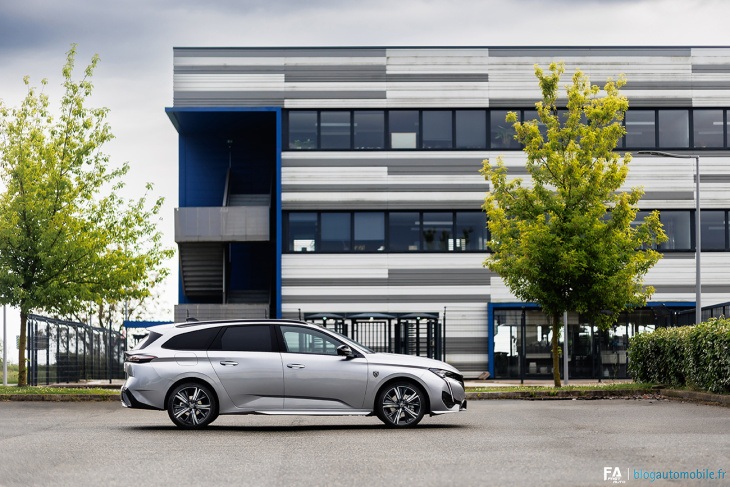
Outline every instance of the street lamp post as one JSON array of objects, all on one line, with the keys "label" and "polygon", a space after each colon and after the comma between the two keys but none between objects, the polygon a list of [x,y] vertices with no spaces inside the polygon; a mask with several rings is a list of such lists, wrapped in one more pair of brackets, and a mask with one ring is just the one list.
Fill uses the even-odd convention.
[{"label": "street lamp post", "polygon": [[696,229],[696,297],[695,324],[699,324],[702,320],[701,289],[701,220],[700,197],[700,182],[699,155],[687,155],[671,153],[660,151],[639,151],[638,155],[646,155],[688,159],[695,159],[696,183],[696,216],[695,221]]}]

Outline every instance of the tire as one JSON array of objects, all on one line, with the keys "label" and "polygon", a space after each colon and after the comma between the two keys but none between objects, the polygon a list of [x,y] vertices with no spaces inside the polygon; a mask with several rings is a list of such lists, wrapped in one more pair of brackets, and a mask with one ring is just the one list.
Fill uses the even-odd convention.
[{"label": "tire", "polygon": [[411,382],[405,381],[397,381],[389,384],[380,391],[376,398],[375,411],[380,420],[387,426],[393,428],[406,428],[415,426],[421,421],[427,409],[426,395],[420,387]]},{"label": "tire", "polygon": [[208,387],[199,383],[184,383],[175,387],[170,393],[167,404],[167,409],[169,417],[176,426],[186,429],[197,429],[205,427],[217,418],[218,414],[218,407],[216,397]]}]

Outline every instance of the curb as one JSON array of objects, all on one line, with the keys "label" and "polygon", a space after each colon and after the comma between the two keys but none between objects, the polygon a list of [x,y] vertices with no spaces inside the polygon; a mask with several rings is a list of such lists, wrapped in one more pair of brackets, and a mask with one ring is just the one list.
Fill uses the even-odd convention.
[{"label": "curb", "polygon": [[642,396],[653,392],[648,390],[626,389],[613,389],[609,390],[567,390],[545,391],[505,391],[483,392],[466,392],[466,400],[486,400],[509,399],[532,400],[555,400],[582,399],[586,400],[595,399],[599,399],[608,397]]},{"label": "curb", "polygon": [[661,388],[653,388],[649,390],[625,389],[599,390],[543,391],[505,391],[483,392],[466,392],[466,400],[504,400],[508,399],[529,400],[569,400],[576,399],[587,400],[618,397],[640,397],[650,395],[659,395],[667,399],[688,401],[711,405],[730,407],[730,395],[722,395],[703,392],[685,391]]},{"label": "curb", "polygon": [[120,394],[0,394],[0,401],[36,401],[59,402],[102,402],[121,401]]},{"label": "curb", "polygon": [[682,400],[707,404],[719,405],[727,407],[730,407],[730,395],[722,395],[703,392],[665,389],[660,389],[659,392],[662,396],[672,399],[678,400]]}]

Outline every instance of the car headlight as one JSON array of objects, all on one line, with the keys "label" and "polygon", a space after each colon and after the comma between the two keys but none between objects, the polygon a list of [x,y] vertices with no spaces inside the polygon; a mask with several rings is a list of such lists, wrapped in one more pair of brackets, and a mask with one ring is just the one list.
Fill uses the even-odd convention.
[{"label": "car headlight", "polygon": [[456,373],[447,370],[435,368],[429,368],[429,370],[443,379],[448,378],[455,380],[460,383],[463,383],[463,377]]}]

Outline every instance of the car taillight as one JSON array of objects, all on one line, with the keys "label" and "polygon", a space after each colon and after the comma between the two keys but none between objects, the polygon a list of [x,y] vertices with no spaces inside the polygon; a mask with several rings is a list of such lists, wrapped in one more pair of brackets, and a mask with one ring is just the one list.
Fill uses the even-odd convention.
[{"label": "car taillight", "polygon": [[125,357],[125,362],[136,363],[146,363],[152,361],[158,357],[152,355],[138,354],[130,354]]}]

